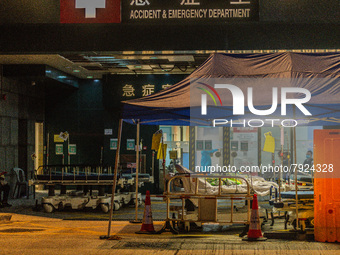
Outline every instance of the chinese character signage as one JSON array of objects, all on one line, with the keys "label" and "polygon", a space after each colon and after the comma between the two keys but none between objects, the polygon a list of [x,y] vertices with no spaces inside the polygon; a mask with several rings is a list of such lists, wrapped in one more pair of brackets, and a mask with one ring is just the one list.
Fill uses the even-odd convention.
[{"label": "chinese character signage", "polygon": [[103,99],[105,106],[109,108],[114,107],[120,107],[120,102],[122,101],[139,98],[146,97],[163,90],[168,89],[173,85],[183,80],[188,75],[176,74],[171,75],[138,75],[138,77],[131,75],[112,75],[108,76],[107,83],[105,83],[103,87],[104,91],[103,95]]},{"label": "chinese character signage", "polygon": [[123,22],[162,22],[173,23],[186,22],[213,21],[217,22],[244,21],[257,21],[259,18],[259,0],[218,0],[214,1],[208,0],[139,0],[133,0],[131,1],[122,1],[122,16]]},{"label": "chinese character signage", "polygon": [[130,0],[130,5],[141,6],[150,5],[149,1],[147,0],[132,0],[131,2]]},{"label": "chinese character signage", "polygon": [[181,5],[200,5],[200,0],[182,0]]},{"label": "chinese character signage", "polygon": [[60,22],[63,23],[120,23],[120,17],[121,11],[120,4],[120,0],[60,0]]},{"label": "chinese character signage", "polygon": [[125,97],[135,97],[135,89],[133,85],[129,84],[125,84],[122,89],[123,91],[123,92],[122,96]]},{"label": "chinese character signage", "polygon": [[142,95],[143,97],[146,96],[153,94],[155,89],[155,85],[147,84],[148,85],[143,85],[142,88]]},{"label": "chinese character signage", "polygon": [[164,84],[163,86],[162,84],[162,89],[166,89],[172,86],[170,85],[172,84]]}]

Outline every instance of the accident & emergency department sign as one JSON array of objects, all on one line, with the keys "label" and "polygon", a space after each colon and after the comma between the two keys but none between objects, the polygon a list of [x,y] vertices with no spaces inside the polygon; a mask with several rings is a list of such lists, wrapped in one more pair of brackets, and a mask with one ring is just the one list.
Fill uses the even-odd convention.
[{"label": "accident & emergency department sign", "polygon": [[160,21],[168,23],[211,21],[237,21],[258,20],[259,16],[259,0],[216,0],[214,1],[208,0],[131,0],[129,1],[122,1],[122,16],[124,22],[155,22]]}]

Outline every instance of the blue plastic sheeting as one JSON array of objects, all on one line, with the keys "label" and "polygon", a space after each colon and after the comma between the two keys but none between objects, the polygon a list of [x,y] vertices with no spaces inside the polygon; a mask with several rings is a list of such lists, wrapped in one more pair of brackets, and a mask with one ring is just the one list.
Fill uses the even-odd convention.
[{"label": "blue plastic sheeting", "polygon": [[[340,53],[333,53],[311,54],[287,52],[283,53],[257,54],[213,54],[187,78],[167,89],[146,97],[123,102],[123,119],[133,124],[133,120],[139,119],[141,124],[158,125],[165,125],[200,126],[211,125],[211,119],[225,119],[229,120],[250,119],[289,119],[304,120],[299,125],[321,126],[326,125],[340,125]],[[286,117],[280,115],[280,104],[274,113],[266,117],[250,114],[246,104],[244,116],[234,116],[232,110],[232,99],[221,106],[208,105],[209,119],[202,117],[199,113],[201,109],[198,103],[193,102],[198,98],[190,98],[190,88],[195,84],[203,80],[216,79],[216,78],[235,79],[266,79],[289,80],[289,87],[302,87],[309,90],[312,96],[311,100],[303,105],[313,114],[310,116],[302,115],[300,111],[295,109],[288,105]],[[272,96],[267,96],[272,87],[254,87],[254,94],[258,103],[253,105],[258,109],[269,109],[272,102]],[[280,87],[280,84],[275,86]]]}]

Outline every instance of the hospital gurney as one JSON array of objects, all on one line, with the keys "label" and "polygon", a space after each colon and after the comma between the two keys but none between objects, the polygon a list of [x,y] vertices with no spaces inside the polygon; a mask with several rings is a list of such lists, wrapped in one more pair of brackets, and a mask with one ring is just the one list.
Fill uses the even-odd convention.
[{"label": "hospital gurney", "polygon": [[[298,201],[297,205],[298,209],[298,214],[299,226],[303,232],[306,227],[314,227],[314,191],[298,191],[297,193],[298,197]],[[275,199],[269,202],[274,206],[274,211],[281,212],[285,212],[285,230],[288,223],[292,224],[295,229],[296,227],[296,195],[295,191],[288,191],[284,192],[281,192],[281,202],[278,198],[276,192]]]},{"label": "hospital gurney", "polygon": [[[113,185],[113,174],[109,167],[105,168],[96,166],[74,165],[52,165],[40,167],[35,173],[34,178],[30,180],[29,185],[44,185],[48,187],[48,197],[41,198],[43,207],[46,212],[52,212],[57,209],[61,210],[66,207],[71,207],[72,209],[95,208],[99,207],[105,213],[109,211],[111,200],[111,195],[105,193],[106,186]],[[136,197],[134,190],[136,173],[124,173],[119,176],[116,187],[114,206],[114,211],[126,204],[135,203]],[[149,174],[139,174],[139,187],[146,182],[153,181]],[[67,186],[78,187],[83,188],[83,191],[73,191],[67,192]],[[55,195],[55,187],[60,185],[60,195]],[[138,194],[138,205],[142,204],[141,194]],[[98,191],[92,191],[93,186],[97,187]]]},{"label": "hospital gurney", "polygon": [[[247,176],[217,175],[210,175],[193,172],[180,165],[176,165],[177,174],[172,177],[168,178],[167,190],[164,196],[167,206],[167,215],[166,224],[163,229],[169,229],[173,232],[176,232],[176,226],[180,230],[182,229],[189,230],[191,225],[188,223],[194,223],[199,227],[202,223],[211,222],[221,224],[245,224],[246,226],[240,236],[246,235],[250,217],[250,201],[255,190],[260,195],[265,195],[269,194],[269,190],[272,185],[277,185],[276,183],[268,182],[259,177],[251,178]],[[176,205],[176,200],[181,203]],[[171,222],[175,224],[175,226],[171,226]],[[170,200],[173,205],[170,206]],[[170,219],[170,213],[173,213]],[[265,185],[258,185],[261,183]]]},{"label": "hospital gurney", "polygon": [[[219,180],[217,190],[213,189],[218,193],[206,193],[204,188],[200,187],[204,183],[209,183],[205,181],[201,182],[201,180],[206,180],[211,177],[204,174],[187,173],[183,174],[179,173],[169,178],[167,184],[167,188],[163,195],[156,197],[163,197],[165,202],[167,203],[166,220],[165,224],[160,232],[169,230],[174,233],[184,230],[185,231],[189,231],[192,226],[200,227],[205,223],[217,223],[223,225],[233,225],[233,224],[245,226],[241,236],[245,235],[250,222],[250,202],[253,197],[250,193],[250,187],[247,181],[243,177],[235,176],[215,175],[214,177]],[[247,186],[246,192],[242,193],[225,193],[222,188],[222,179],[234,179],[237,181],[242,180]],[[187,192],[184,187],[180,190],[170,189],[174,184],[179,185],[192,182],[195,183],[195,187]],[[234,205],[239,202],[243,203],[243,210],[241,211],[237,210]],[[197,201],[197,206],[192,206],[192,203],[188,203],[188,201]]]},{"label": "hospital gurney", "polygon": [[[312,176],[304,175],[297,174],[297,189],[300,190],[312,190],[314,189],[313,180]],[[290,182],[287,181],[285,187],[285,191],[291,191],[295,190],[295,177],[296,176],[292,175],[290,177]]]},{"label": "hospital gurney", "polygon": [[[279,187],[275,182],[267,181],[264,178],[256,176],[236,175],[245,179],[246,179],[250,187],[251,191],[259,196],[266,196],[270,194],[270,188],[273,186],[277,188]],[[241,181],[237,181],[232,178],[225,178],[222,187],[222,193],[247,193],[247,183]],[[218,191],[218,185],[215,186],[211,184],[205,179],[199,179],[199,183],[198,188],[202,193],[203,191],[208,194],[216,194]],[[176,170],[180,173],[184,174],[188,173],[193,174],[195,173],[186,168],[180,165],[176,165]],[[187,183],[183,183],[185,192],[188,192],[194,188],[195,183],[191,182],[189,183],[187,179]],[[215,175],[211,174],[212,175],[208,175],[213,179]]]}]

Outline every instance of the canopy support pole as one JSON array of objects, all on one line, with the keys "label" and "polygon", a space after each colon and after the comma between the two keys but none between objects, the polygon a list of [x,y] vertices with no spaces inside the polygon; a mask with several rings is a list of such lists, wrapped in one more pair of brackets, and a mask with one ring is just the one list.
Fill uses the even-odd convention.
[{"label": "canopy support pole", "polygon": [[165,158],[166,157],[165,154],[166,152],[164,146],[164,138],[162,133],[161,143],[162,147],[161,147],[163,159],[162,160],[163,176],[164,192],[166,193],[168,192],[167,188],[166,175]]},{"label": "canopy support pole", "polygon": [[138,178],[139,173],[140,157],[139,158],[140,152],[139,154],[140,146],[140,120],[137,120],[137,125],[136,144],[136,176],[135,183],[136,187],[135,202],[135,220],[130,221],[130,223],[140,223],[143,221],[138,220],[138,204],[139,206],[138,197],[138,192],[139,180],[139,176]]},{"label": "canopy support pole", "polygon": [[[68,140],[67,147],[68,161],[67,160],[68,165],[72,164],[70,162],[70,153],[69,149],[70,141],[70,137],[68,137],[68,138],[67,142]],[[67,172],[68,168],[68,166],[66,169]]]},{"label": "canopy support pole", "polygon": [[[296,128],[294,125],[293,130],[293,141],[294,155],[295,173],[295,184],[294,182],[295,188],[295,195],[296,217],[296,229],[298,229],[299,222],[298,211],[298,192],[297,175],[297,170],[298,170],[296,166],[297,162],[296,142]],[[294,104],[293,108],[294,120],[296,116],[296,108]]]},{"label": "canopy support pole", "polygon": [[49,132],[47,133],[47,137],[46,152],[46,164],[48,168],[49,160]]},{"label": "canopy support pole", "polygon": [[154,181],[154,175],[155,161],[155,151],[152,151],[152,175]]},{"label": "canopy support pole", "polygon": [[298,229],[299,218],[298,215],[298,191],[297,178],[297,174],[298,170],[296,166],[297,158],[296,160],[297,155],[296,150],[296,127],[293,127],[293,133],[294,139],[293,137],[294,145],[294,155],[295,173],[295,179],[294,183],[295,187],[295,196],[296,216],[296,229]]},{"label": "canopy support pole", "polygon": [[282,170],[283,172],[283,162],[284,150],[283,152],[284,148],[284,130],[283,126],[280,127],[281,131],[281,137],[280,141],[281,145],[281,151],[280,155],[281,161],[281,167],[280,169],[278,182],[279,184],[279,200],[281,203],[281,191],[283,175]]},{"label": "canopy support pole", "polygon": [[119,119],[118,134],[117,147],[115,161],[114,176],[112,190],[111,202],[110,211],[108,228],[108,232],[107,236],[103,236],[99,237],[102,239],[106,239],[110,237],[111,231],[111,225],[113,213],[114,203],[115,192],[116,188],[117,178],[118,169],[120,156],[121,138],[122,133],[123,119]]}]

